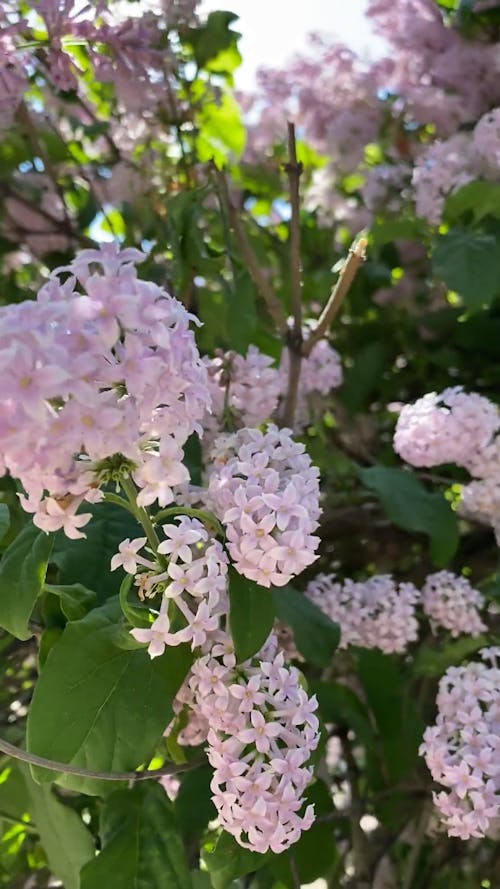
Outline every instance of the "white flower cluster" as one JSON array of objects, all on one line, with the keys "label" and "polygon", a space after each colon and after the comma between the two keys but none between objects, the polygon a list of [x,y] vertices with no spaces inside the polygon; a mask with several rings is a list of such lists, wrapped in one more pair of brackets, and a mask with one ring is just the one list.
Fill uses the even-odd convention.
[{"label": "white flower cluster", "polygon": [[340,626],[341,632],[340,648],[345,648],[351,645],[379,649],[386,653],[403,653],[409,644],[417,639],[418,632],[418,624],[415,613],[416,605],[419,599],[419,592],[412,583],[396,583],[390,575],[379,575],[362,582],[346,579],[343,583],[337,582],[334,575],[320,574],[309,583],[306,589],[307,596],[336,623]]},{"label": "white flower cluster", "polygon": [[484,600],[480,592],[473,588],[465,577],[456,575],[444,570],[427,576],[425,583],[422,589],[422,606],[432,625],[436,625],[448,629],[454,638],[463,633],[474,637],[479,635],[487,629],[480,617],[479,610],[484,606]]},{"label": "white flower cluster", "polygon": [[237,665],[229,638],[221,632],[209,651],[196,661],[180,696],[196,716],[195,723],[187,735],[189,742],[201,743],[206,735],[208,743],[207,754],[214,771],[211,787],[221,825],[243,846],[262,853],[270,850],[278,854],[297,841],[302,831],[308,829],[314,821],[314,806],[308,805],[303,815],[304,792],[312,777],[312,768],[305,766],[319,740],[316,698],[309,698],[302,687],[298,670],[285,666],[283,653],[278,651],[276,638],[271,635],[262,650],[252,659]]},{"label": "white flower cluster", "polygon": [[434,802],[447,829],[448,834],[465,840],[486,835],[499,824],[500,814],[500,669],[499,664],[500,648],[481,650],[482,662],[472,662],[465,666],[450,667],[440,681],[437,702],[438,715],[435,724],[426,729],[420,750],[435,781],[446,789],[433,795]]},{"label": "white flower cluster", "polygon": [[254,429],[242,429],[232,435],[222,436],[216,441],[209,470],[209,482],[207,502],[215,514],[226,527],[228,550],[238,572],[264,586],[283,586],[315,560],[319,538],[312,535],[317,527],[320,513],[319,498],[318,469],[312,465],[303,445],[293,441],[290,431],[270,424],[265,432]]}]

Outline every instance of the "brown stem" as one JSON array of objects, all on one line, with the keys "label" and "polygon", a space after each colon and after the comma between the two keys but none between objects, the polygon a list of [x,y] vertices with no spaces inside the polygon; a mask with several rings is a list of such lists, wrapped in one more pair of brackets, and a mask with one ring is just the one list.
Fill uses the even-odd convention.
[{"label": "brown stem", "polygon": [[15,759],[53,771],[65,774],[70,774],[83,777],[109,781],[139,781],[157,779],[163,776],[175,774],[193,769],[202,764],[200,760],[177,765],[169,765],[158,769],[142,771],[122,772],[102,772],[79,767],[42,757],[28,752],[11,744],[0,738],[0,751]]},{"label": "brown stem", "polygon": [[243,259],[248,269],[250,275],[259,293],[265,302],[268,310],[275,323],[277,329],[280,334],[285,335],[287,330],[286,316],[283,308],[261,268],[257,257],[254,252],[247,235],[238,211],[232,202],[225,174],[213,165],[213,169],[219,188],[220,197],[240,250]]},{"label": "brown stem", "polygon": [[358,791],[358,767],[351,749],[350,743],[346,732],[340,730],[338,734],[341,743],[342,751],[346,766],[351,798],[351,803],[349,815],[355,872],[356,878],[361,880],[367,878],[369,871],[369,861],[366,836],[360,825],[360,820],[363,814],[363,803]]},{"label": "brown stem", "polygon": [[297,339],[302,336],[301,266],[300,247],[300,179],[303,168],[302,164],[297,161],[295,127],[293,122],[288,122],[288,161],[285,167],[288,177],[291,213],[289,241],[290,263],[291,310],[293,318],[293,329]]},{"label": "brown stem", "polygon": [[332,291],[328,301],[320,316],[317,325],[303,345],[302,353],[305,358],[310,354],[315,345],[327,332],[332,322],[336,316],[346,295],[349,290],[359,268],[366,259],[367,237],[361,236],[354,241],[350,249],[348,256],[343,265],[338,279]]},{"label": "brown stem", "polygon": [[302,171],[302,164],[297,161],[295,127],[292,122],[288,122],[288,161],[285,167],[288,177],[291,214],[290,223],[289,246],[291,308],[293,322],[293,328],[287,332],[286,345],[288,350],[289,364],[287,390],[284,403],[282,419],[284,425],[293,429],[295,414],[297,405],[301,368],[303,343],[302,324],[302,284],[300,246],[300,178]]}]

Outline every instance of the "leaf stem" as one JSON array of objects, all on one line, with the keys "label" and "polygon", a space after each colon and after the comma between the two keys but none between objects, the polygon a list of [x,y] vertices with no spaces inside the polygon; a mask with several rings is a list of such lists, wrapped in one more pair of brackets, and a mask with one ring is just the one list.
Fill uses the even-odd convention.
[{"label": "leaf stem", "polygon": [[302,321],[302,281],[300,247],[300,178],[303,167],[297,160],[295,126],[293,122],[288,122],[288,163],[284,166],[288,176],[291,213],[289,241],[290,287],[291,297],[291,309],[293,321],[292,330],[288,329],[285,340],[289,358],[288,379],[282,418],[284,425],[293,429],[294,420],[298,397],[301,368],[303,344]]},{"label": "leaf stem", "polygon": [[149,543],[155,555],[157,554],[159,543],[160,542],[150,517],[146,509],[137,505],[137,490],[134,483],[131,478],[124,478],[120,480],[120,484],[127,497],[131,510],[144,529]]}]

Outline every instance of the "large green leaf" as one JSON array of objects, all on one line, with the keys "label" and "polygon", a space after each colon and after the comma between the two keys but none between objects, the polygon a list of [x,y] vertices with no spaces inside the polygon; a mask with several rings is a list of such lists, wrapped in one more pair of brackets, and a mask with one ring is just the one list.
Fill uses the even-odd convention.
[{"label": "large green leaf", "polygon": [[190,889],[191,883],[185,852],[171,803],[164,789],[155,782],[144,782],[128,790],[115,792],[105,801],[101,818],[101,832],[102,848],[99,855],[84,867],[81,874],[80,889]]},{"label": "large green leaf", "polygon": [[296,645],[299,651],[306,660],[318,666],[327,666],[330,662],[340,640],[340,628],[335,624],[307,597],[290,586],[273,590],[274,599],[277,617],[292,628]]},{"label": "large green leaf", "polygon": [[43,533],[32,524],[28,524],[15,539],[5,552],[0,563],[0,625],[21,640],[27,640],[32,634],[27,625],[37,599],[42,589],[46,574],[47,566],[54,540],[53,536]]},{"label": "large green leaf", "polygon": [[377,494],[389,518],[397,525],[409,531],[425,533],[430,539],[430,552],[434,564],[439,567],[446,565],[455,553],[459,539],[457,517],[441,494],[427,491],[416,476],[410,471],[376,466],[366,469],[360,470],[359,475],[363,483]]},{"label": "large green leaf", "polygon": [[320,713],[324,722],[348,728],[354,731],[359,741],[368,746],[373,743],[374,735],[369,713],[366,706],[352,689],[337,682],[314,681],[310,685],[309,691],[317,695]]},{"label": "large green leaf", "polygon": [[110,568],[111,557],[118,551],[118,544],[126,538],[140,537],[143,531],[130,513],[116,505],[105,502],[87,508],[94,516],[85,528],[86,539],[70,540],[60,532],[56,536],[52,559],[60,570],[60,581],[62,585],[80,584],[96,592],[101,602],[118,593],[124,574],[121,569],[111,573]]},{"label": "large green leaf", "polygon": [[207,765],[187,772],[182,778],[174,806],[179,825],[186,837],[191,839],[205,828],[211,820],[216,820],[217,812],[211,798],[210,784],[213,774],[212,768]]},{"label": "large green leaf", "polygon": [[213,160],[219,167],[223,166],[229,156],[236,160],[244,150],[246,132],[242,122],[240,109],[236,102],[229,94],[225,93],[218,103],[212,102],[204,102],[197,118],[198,133],[196,137],[196,151],[201,162]]},{"label": "large green leaf", "polygon": [[450,195],[445,203],[445,219],[454,221],[465,213],[471,212],[477,222],[488,215],[500,218],[500,184],[479,180],[468,183]]},{"label": "large green leaf", "polygon": [[225,889],[236,879],[259,870],[265,864],[269,857],[269,853],[262,854],[251,851],[239,845],[233,836],[225,832],[222,832],[213,848],[204,854],[204,862],[209,872],[214,889]]},{"label": "large green leaf", "polygon": [[49,786],[40,786],[33,781],[27,767],[21,767],[28,795],[29,814],[39,833],[41,843],[45,852],[50,870],[60,879],[65,889],[80,889],[80,870],[95,854],[93,838],[78,814],[58,800]]},{"label": "large green leaf", "polygon": [[433,270],[436,277],[441,278],[450,288],[461,295],[469,308],[478,309],[490,303],[493,298],[500,293],[500,278],[498,272],[500,265],[500,243],[494,235],[456,228],[443,235],[439,235],[436,240],[432,257]]},{"label": "large green leaf", "polygon": [[96,593],[79,584],[63,585],[55,585],[45,584],[45,591],[57,597],[60,601],[60,607],[65,617],[69,620],[77,620],[82,619],[96,602]]},{"label": "large green leaf", "polygon": [[0,541],[4,538],[10,526],[10,515],[8,507],[5,503],[0,503]]},{"label": "large green leaf", "polygon": [[397,782],[412,772],[418,763],[418,748],[422,738],[424,724],[418,710],[416,701],[408,694],[408,684],[402,672],[400,659],[395,656],[386,655],[376,650],[360,649],[358,653],[358,672],[368,704],[373,713],[380,741],[380,746],[384,764],[381,775],[386,775],[391,782]]},{"label": "large green leaf", "polygon": [[[162,657],[151,660],[145,649],[117,648],[117,623],[120,612],[116,600],[89,613],[84,619],[68,623],[61,637],[52,647],[35,688],[27,723],[27,746],[30,751],[47,758],[100,771],[123,771],[134,769],[149,759],[172,715],[172,701],[189,667],[191,656],[186,646],[167,649]],[[102,792],[104,782],[68,775],[60,775],[57,780],[64,786],[92,794]],[[46,782],[53,779],[53,774],[35,767],[34,772],[37,781]]]},{"label": "large green leaf", "polygon": [[273,627],[275,612],[273,593],[271,589],[265,588],[239,574],[235,569],[229,568],[229,599],[230,603],[229,622],[232,637],[238,662],[245,661],[260,649],[268,637]]},{"label": "large green leaf", "polygon": [[241,35],[230,28],[231,24],[238,19],[238,16],[231,12],[219,10],[210,13],[205,23],[201,27],[188,29],[183,33],[184,39],[192,46],[196,63],[201,69],[211,60],[217,59],[222,53],[231,49],[236,49],[237,40]]}]

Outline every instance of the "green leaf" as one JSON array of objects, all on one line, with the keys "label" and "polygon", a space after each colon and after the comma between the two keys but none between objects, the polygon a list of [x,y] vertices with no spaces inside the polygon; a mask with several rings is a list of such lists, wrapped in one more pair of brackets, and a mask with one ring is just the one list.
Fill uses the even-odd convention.
[{"label": "green leaf", "polygon": [[373,730],[370,720],[370,716],[365,705],[356,694],[348,686],[335,682],[313,681],[308,689],[317,696],[321,716],[326,723],[331,722],[337,725],[344,725],[353,730],[360,741],[367,746],[373,743]]},{"label": "green leaf", "polygon": [[257,325],[257,319],[255,297],[255,290],[251,278],[246,270],[242,270],[237,274],[227,302],[227,330],[230,347],[244,355],[250,344],[254,343],[254,338]]},{"label": "green leaf", "polygon": [[29,803],[29,813],[39,833],[41,843],[46,854],[49,868],[61,881],[65,889],[80,889],[80,870],[95,854],[93,838],[78,814],[58,800],[50,787],[37,785],[30,776],[28,768],[23,766],[22,771],[28,793]]},{"label": "green leaf", "polygon": [[85,528],[86,539],[70,540],[61,533],[56,534],[52,560],[60,569],[60,581],[62,585],[80,584],[88,589],[96,592],[100,602],[118,593],[124,573],[121,569],[111,573],[110,568],[111,557],[118,551],[118,544],[127,537],[131,539],[140,535],[141,529],[135,519],[125,510],[111,503],[106,502],[88,506],[85,510],[93,513],[93,518]]},{"label": "green leaf", "polygon": [[356,412],[362,409],[373,392],[379,384],[381,374],[385,367],[387,359],[387,347],[382,341],[374,341],[363,346],[353,354],[352,366],[346,372],[340,396],[342,401],[351,412]]},{"label": "green leaf", "polygon": [[241,119],[241,111],[235,100],[229,94],[224,93],[218,102],[204,102],[196,118],[198,130],[195,143],[199,161],[206,162],[213,160],[219,167],[223,166],[229,156],[233,159],[237,159],[242,153],[245,145],[246,131]]},{"label": "green leaf", "polygon": [[340,628],[329,619],[310,599],[290,586],[278,589],[273,589],[274,600],[277,617],[292,628],[297,648],[307,661],[321,667],[329,664],[340,640]]},{"label": "green leaf", "polygon": [[46,535],[30,523],[21,532],[6,550],[0,563],[0,625],[19,639],[26,640],[32,635],[28,623],[36,601],[42,590],[48,563],[54,540],[53,535]]},{"label": "green leaf", "polygon": [[0,503],[0,540],[2,540],[7,533],[10,527],[10,515],[8,507],[5,503]]},{"label": "green leaf", "polygon": [[448,287],[461,295],[469,308],[475,310],[490,304],[493,298],[500,293],[500,279],[498,272],[500,265],[500,243],[493,235],[457,228],[437,237],[432,257],[433,271],[435,276],[444,280]]},{"label": "green leaf", "polygon": [[271,589],[265,588],[239,574],[234,568],[229,568],[229,599],[230,603],[229,622],[232,637],[238,662],[243,662],[256,653],[262,646],[268,637],[272,629],[275,615],[273,593]]},{"label": "green leaf", "polygon": [[212,851],[204,854],[204,861],[209,872],[214,889],[225,889],[233,880],[258,870],[265,864],[269,857],[269,853],[263,854],[251,851],[239,845],[233,836],[222,831]]},{"label": "green leaf", "polygon": [[[68,623],[60,639],[52,647],[35,688],[27,723],[27,746],[30,751],[44,757],[100,771],[129,771],[148,761],[172,716],[172,701],[186,674],[191,661],[191,654],[186,646],[167,649],[163,656],[151,661],[145,649],[118,648],[115,642],[120,611],[117,601],[110,601],[104,606],[89,613],[84,619]],[[56,779],[63,786],[91,794],[102,792],[104,782],[62,774]],[[53,774],[34,766],[33,773],[38,782],[53,781]]]},{"label": "green leaf", "polygon": [[408,685],[402,672],[400,659],[395,656],[383,654],[376,650],[359,649],[358,654],[358,672],[368,704],[373,712],[381,744],[385,767],[384,771],[391,781],[397,782],[414,770],[418,761],[418,748],[422,738],[424,723],[418,711],[415,700],[408,694]]},{"label": "green leaf", "polygon": [[96,593],[80,584],[62,585],[55,585],[45,584],[44,590],[58,597],[60,601],[61,610],[68,620],[78,620],[84,617],[96,602],[97,597]]},{"label": "green leaf", "polygon": [[430,550],[432,559],[437,568],[447,564],[456,551],[459,539],[457,518],[447,501],[438,493],[429,493],[413,473],[407,470],[394,469],[380,466],[359,470],[359,476],[364,485],[374,491],[378,496],[387,515],[396,525],[409,531],[426,533],[430,539]]},{"label": "green leaf", "polygon": [[201,833],[210,821],[217,819],[217,812],[211,798],[210,784],[213,774],[211,767],[207,765],[187,772],[182,778],[174,805],[176,816],[182,831],[191,841],[196,835]]},{"label": "green leaf", "polygon": [[421,645],[415,657],[413,669],[416,676],[441,677],[449,666],[458,665],[466,658],[474,654],[482,648],[488,645],[488,640],[486,636],[481,636],[473,638],[469,636],[464,636],[455,640],[451,640],[445,644],[439,643],[439,648],[428,645]]},{"label": "green leaf", "polygon": [[100,854],[82,869],[80,889],[191,889],[192,884],[187,864],[186,854],[174,815],[172,804],[163,788],[154,781],[138,784],[130,790],[121,790],[112,794],[104,803],[101,819],[101,831],[102,847]]},{"label": "green leaf", "polygon": [[455,221],[466,212],[472,211],[475,221],[479,221],[488,215],[500,218],[500,184],[478,180],[467,184],[450,195],[447,200],[445,206],[444,218],[449,221]]},{"label": "green leaf", "polygon": [[233,12],[222,11],[215,11],[210,13],[204,25],[200,27],[187,29],[182,36],[192,46],[196,63],[202,69],[209,60],[215,60],[225,50],[235,47],[240,34],[230,29],[230,25],[239,18]]}]

